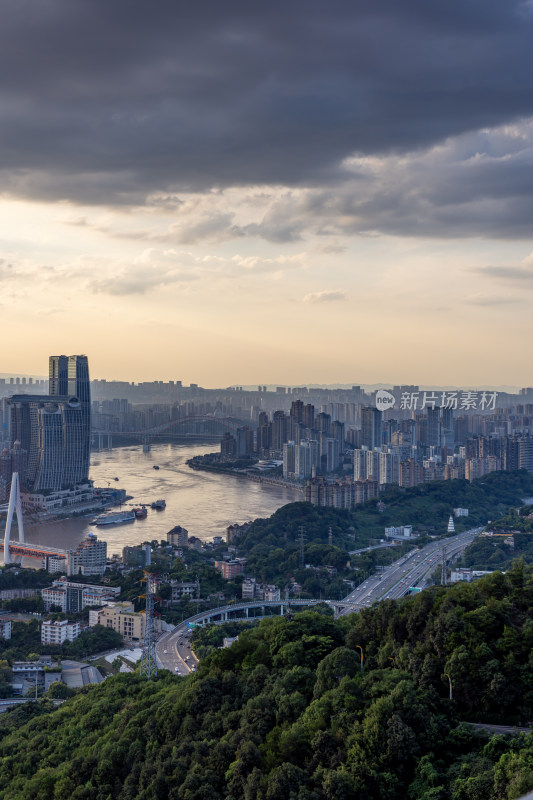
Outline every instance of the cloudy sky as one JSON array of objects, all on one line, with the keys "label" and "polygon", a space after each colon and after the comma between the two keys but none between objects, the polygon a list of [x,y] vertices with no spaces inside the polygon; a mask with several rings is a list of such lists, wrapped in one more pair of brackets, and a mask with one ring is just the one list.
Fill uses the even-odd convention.
[{"label": "cloudy sky", "polygon": [[248,0],[156,0],[0,0],[0,311],[4,341],[0,372],[45,374],[49,353],[87,353],[93,377],[136,380],[171,379],[203,384],[420,382],[424,384],[531,385],[528,348],[533,332],[533,1],[527,0],[300,0],[253,3]]}]

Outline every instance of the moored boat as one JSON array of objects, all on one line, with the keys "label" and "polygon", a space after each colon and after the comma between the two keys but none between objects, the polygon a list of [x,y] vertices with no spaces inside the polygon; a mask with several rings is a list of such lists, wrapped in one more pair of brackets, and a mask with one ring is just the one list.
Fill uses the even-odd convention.
[{"label": "moored boat", "polygon": [[135,512],[132,510],[124,510],[126,511],[113,512],[102,514],[96,518],[95,523],[98,526],[114,524],[119,524],[134,521],[135,519]]}]

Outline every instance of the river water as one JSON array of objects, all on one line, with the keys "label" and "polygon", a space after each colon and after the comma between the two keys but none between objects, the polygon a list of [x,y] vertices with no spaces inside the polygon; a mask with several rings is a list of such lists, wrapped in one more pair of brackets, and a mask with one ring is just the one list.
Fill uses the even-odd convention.
[{"label": "river water", "polygon": [[[224,535],[227,525],[269,516],[284,504],[303,499],[301,494],[285,487],[269,486],[226,474],[193,470],[186,465],[188,458],[218,449],[213,443],[205,444],[161,444],[152,446],[151,452],[143,453],[141,445],[92,453],[90,476],[98,487],[121,487],[133,498],[127,505],[149,504],[162,497],[166,502],[166,509],[162,511],[148,510],[147,518],[122,525],[99,527],[89,525],[93,516],[34,525],[26,524],[26,541],[65,548],[75,547],[91,531],[96,532],[99,538],[108,542],[108,554],[119,553],[125,545],[133,545],[155,539],[164,539],[167,532],[176,525],[184,526],[190,534],[209,541],[216,535]],[[12,531],[16,539],[16,524]]]}]

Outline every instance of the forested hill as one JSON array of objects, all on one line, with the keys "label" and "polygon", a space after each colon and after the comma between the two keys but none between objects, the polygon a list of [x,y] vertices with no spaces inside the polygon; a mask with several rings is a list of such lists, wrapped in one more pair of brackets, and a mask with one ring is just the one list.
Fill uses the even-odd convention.
[{"label": "forested hill", "polygon": [[[319,507],[301,502],[288,504],[280,508],[269,519],[257,519],[239,535],[235,542],[239,556],[247,558],[247,571],[260,580],[284,588],[294,576],[308,597],[338,598],[346,593],[345,579],[357,582],[374,570],[376,562],[387,563],[387,556],[368,553],[353,563],[351,575],[345,568],[349,558],[348,552],[377,543],[383,538],[385,527],[412,524],[417,535],[446,535],[449,518],[455,507],[467,508],[470,515],[455,520],[457,531],[485,525],[489,519],[494,519],[523,503],[523,498],[533,496],[533,475],[521,470],[516,472],[494,472],[473,483],[464,480],[434,481],[406,490],[393,485],[380,495],[384,508],[374,499],[351,510]],[[304,562],[316,567],[333,566],[338,572],[337,576],[326,580],[309,571],[299,570],[300,554],[300,532],[304,533]],[[399,557],[390,553],[390,559]],[[332,537],[329,544],[330,529]]]},{"label": "forested hill", "polygon": [[489,519],[495,519],[514,507],[523,506],[523,498],[533,496],[533,475],[524,470],[512,472],[493,472],[474,482],[464,480],[432,481],[406,490],[392,484],[379,497],[384,503],[384,511],[378,510],[378,498],[372,499],[352,510],[316,507],[308,503],[297,502],[283,506],[269,518],[256,520],[237,541],[244,555],[259,547],[265,548],[285,547],[289,544],[297,544],[300,528],[304,529],[306,542],[327,542],[330,526],[332,530],[334,545],[347,549],[363,546],[373,537],[383,537],[385,527],[412,524],[417,532],[433,534],[445,533],[450,515],[455,507],[468,508],[469,516],[455,521],[458,528],[485,526]]},{"label": "forested hill", "polygon": [[[293,619],[272,618],[245,632],[232,647],[209,656],[197,674],[184,680],[164,672],[157,680],[145,681],[134,675],[118,675],[83,691],[57,710],[49,710],[46,701],[0,715],[0,800],[289,800],[510,800],[533,788],[533,742],[529,736],[510,741],[477,735],[459,719],[527,722],[533,718],[533,571],[518,564],[506,575],[496,574],[475,584],[435,589],[397,603],[391,602],[339,621],[306,611]],[[455,700],[449,701],[446,672],[453,677]],[[364,649],[365,671],[360,672],[360,647]]]}]

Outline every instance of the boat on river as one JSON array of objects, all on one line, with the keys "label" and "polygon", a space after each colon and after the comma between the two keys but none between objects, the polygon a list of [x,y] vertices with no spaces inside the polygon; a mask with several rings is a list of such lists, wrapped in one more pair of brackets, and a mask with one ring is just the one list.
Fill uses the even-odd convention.
[{"label": "boat on river", "polygon": [[135,521],[135,514],[134,510],[124,510],[124,511],[104,513],[97,517],[94,524],[98,526],[120,524]]},{"label": "boat on river", "polygon": [[163,499],[158,499],[151,504],[151,508],[157,510],[164,510],[166,507],[166,501]]}]

